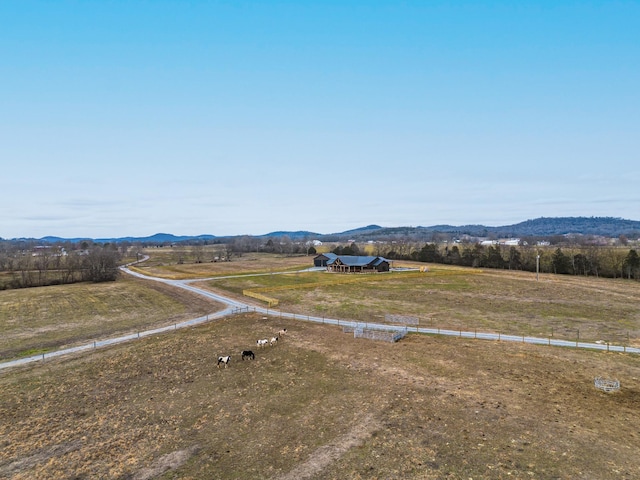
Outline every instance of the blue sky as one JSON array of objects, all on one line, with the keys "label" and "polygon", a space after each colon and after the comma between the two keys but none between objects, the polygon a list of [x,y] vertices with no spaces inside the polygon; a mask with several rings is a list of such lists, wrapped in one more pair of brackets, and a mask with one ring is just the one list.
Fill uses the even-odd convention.
[{"label": "blue sky", "polygon": [[257,235],[279,230],[307,230],[329,234],[374,223],[384,226],[463,224],[505,225],[544,216],[609,216],[640,220],[640,2],[636,1],[185,1],[55,1],[7,0],[0,3],[0,238],[56,236],[104,238],[165,232],[181,235]]}]

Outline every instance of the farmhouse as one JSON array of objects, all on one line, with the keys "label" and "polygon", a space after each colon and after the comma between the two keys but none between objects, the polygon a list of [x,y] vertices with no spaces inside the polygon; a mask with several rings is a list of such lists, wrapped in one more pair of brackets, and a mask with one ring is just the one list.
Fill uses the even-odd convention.
[{"label": "farmhouse", "polygon": [[319,267],[327,267],[327,270],[332,272],[349,273],[376,272],[387,272],[390,268],[390,263],[386,258],[375,256],[361,256],[339,255],[331,253],[319,254],[314,259],[314,266]]},{"label": "farmhouse", "polygon": [[334,260],[338,257],[336,254],[332,253],[323,253],[325,254],[320,254],[315,257],[314,260],[314,267],[326,267],[329,261],[333,261]]}]

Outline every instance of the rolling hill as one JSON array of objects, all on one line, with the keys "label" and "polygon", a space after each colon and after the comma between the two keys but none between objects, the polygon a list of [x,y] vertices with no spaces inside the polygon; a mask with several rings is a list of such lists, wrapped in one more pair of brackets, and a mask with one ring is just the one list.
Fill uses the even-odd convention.
[{"label": "rolling hill", "polygon": [[[295,241],[310,239],[344,241],[348,239],[359,240],[373,240],[379,238],[410,236],[416,238],[429,237],[436,232],[458,236],[486,237],[491,236],[499,238],[518,237],[545,237],[561,235],[591,235],[616,238],[622,235],[632,238],[640,238],[640,221],[611,217],[541,217],[515,224],[502,226],[468,225],[457,226],[451,225],[383,227],[378,225],[372,225],[340,232],[325,234],[308,231],[277,231],[254,236],[260,238],[273,238],[286,236]],[[206,234],[195,236],[183,236],[166,233],[158,233],[147,237],[89,238],[66,238],[49,236],[38,239],[12,239],[26,241],[37,241],[46,243],[93,241],[101,243],[122,242],[157,244],[167,244],[188,241],[224,242],[236,237]]]}]

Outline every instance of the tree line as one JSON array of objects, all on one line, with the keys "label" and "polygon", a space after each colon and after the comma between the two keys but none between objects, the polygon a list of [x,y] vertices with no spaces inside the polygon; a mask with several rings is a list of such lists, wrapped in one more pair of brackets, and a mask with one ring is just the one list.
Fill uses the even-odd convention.
[{"label": "tree line", "polygon": [[[361,249],[355,242],[336,246],[332,252],[341,255],[376,255],[392,260],[408,260],[468,267],[518,270],[534,272],[591,276],[640,280],[640,257],[636,249],[621,245],[615,246],[582,245],[546,246],[529,245],[507,246],[499,244],[485,245],[480,243],[418,242],[412,239],[399,238],[390,242],[376,242]],[[85,242],[40,245],[32,241],[0,241],[0,289],[30,287],[72,283],[84,281],[96,282],[115,281],[119,273],[118,267],[128,252],[142,247],[126,242],[101,244]],[[206,248],[207,243],[176,245],[174,259],[176,263],[230,261],[246,252],[265,252],[288,255],[316,255],[316,250],[310,242],[296,242],[287,236],[270,238],[265,241],[255,237],[243,236],[218,245],[214,249]]]},{"label": "tree line", "polygon": [[[396,247],[392,246],[380,255],[388,259],[413,260],[423,262],[482,268],[490,268],[529,271],[534,272],[617,278],[640,279],[640,257],[635,249],[616,247],[591,246],[561,247],[554,248],[531,246],[506,246],[497,244],[485,246],[479,243],[464,246],[427,243],[419,248],[408,249],[404,246]],[[350,250],[355,251],[352,244]]]},{"label": "tree line", "polygon": [[118,267],[123,255],[123,250],[114,244],[89,244],[85,242],[78,244],[71,244],[42,245],[31,242],[0,242],[0,289],[21,288],[74,283],[83,281],[96,282],[116,281],[119,273]]},{"label": "tree line", "polygon": [[[371,254],[384,257],[390,260],[408,260],[468,267],[504,269],[546,273],[565,274],[614,278],[640,279],[640,259],[637,250],[628,247],[626,237],[621,237],[615,246],[607,246],[590,243],[577,242],[567,245],[567,237],[562,237],[563,245],[559,247],[558,242],[548,242],[553,246],[539,246],[533,241],[509,246],[500,244],[484,245],[479,242],[454,243],[434,241],[423,243],[410,238],[397,237],[394,241],[386,242],[375,242],[362,249],[356,242],[337,245],[331,252],[340,255],[364,255]],[[261,251],[283,254],[298,254],[315,255],[317,250],[308,242],[295,242],[287,236],[270,238],[263,244],[256,238],[247,236],[229,241],[226,250],[230,256],[232,252],[237,255],[250,251]]]}]

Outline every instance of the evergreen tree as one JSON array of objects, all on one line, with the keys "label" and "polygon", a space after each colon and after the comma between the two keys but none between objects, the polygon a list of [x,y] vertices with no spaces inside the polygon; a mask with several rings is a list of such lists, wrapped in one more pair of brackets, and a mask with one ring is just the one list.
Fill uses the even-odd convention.
[{"label": "evergreen tree", "polygon": [[424,262],[439,263],[442,261],[442,257],[438,250],[437,245],[433,243],[426,243],[419,252],[417,256],[418,261]]},{"label": "evergreen tree", "polygon": [[458,245],[454,245],[449,249],[446,250],[446,255],[443,262],[450,264],[455,265],[461,265],[461,257]]},{"label": "evergreen tree", "polygon": [[624,261],[623,265],[623,269],[626,273],[629,279],[633,278],[636,279],[639,277],[640,269],[640,257],[635,249],[631,249],[627,255]]},{"label": "evergreen tree", "polygon": [[501,254],[500,245],[493,245],[487,249],[483,259],[483,266],[490,268],[494,268],[501,269],[505,267],[505,262]]},{"label": "evergreen tree", "polygon": [[515,247],[511,246],[509,250],[509,254],[508,267],[510,270],[515,269],[519,270],[522,269],[522,260],[520,251]]},{"label": "evergreen tree", "polygon": [[484,248],[481,244],[477,243],[472,247],[466,247],[462,255],[462,265],[466,266],[477,267],[482,266],[482,261],[484,254]]},{"label": "evergreen tree", "polygon": [[554,273],[559,274],[567,274],[571,272],[571,259],[562,252],[561,248],[557,248],[552,257],[552,265],[554,269]]},{"label": "evergreen tree", "polygon": [[579,253],[579,254],[574,255],[573,260],[573,266],[574,274],[587,276],[591,269],[590,263],[588,259],[585,255]]}]

